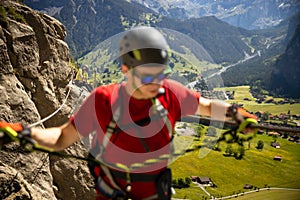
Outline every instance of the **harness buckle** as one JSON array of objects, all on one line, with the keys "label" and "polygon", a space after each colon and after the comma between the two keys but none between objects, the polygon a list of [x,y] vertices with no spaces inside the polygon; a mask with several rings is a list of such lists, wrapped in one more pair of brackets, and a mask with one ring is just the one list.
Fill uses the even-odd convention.
[{"label": "harness buckle", "polygon": [[102,194],[111,199],[126,199],[126,194],[122,191],[115,189],[110,186],[99,176],[97,180],[97,188]]}]

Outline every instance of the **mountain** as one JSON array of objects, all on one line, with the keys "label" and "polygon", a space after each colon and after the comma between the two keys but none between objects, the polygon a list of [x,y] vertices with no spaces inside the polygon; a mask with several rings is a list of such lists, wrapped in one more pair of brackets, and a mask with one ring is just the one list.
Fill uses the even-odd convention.
[{"label": "mountain", "polygon": [[122,0],[116,0],[112,1],[104,0],[67,0],[63,1],[57,0],[48,1],[36,0],[25,0],[24,3],[34,9],[50,15],[62,22],[66,26],[67,32],[66,40],[70,48],[72,55],[76,58],[83,56],[94,48],[98,44],[108,38],[125,30],[122,19],[132,19],[132,21],[142,21],[142,13],[154,13],[149,9],[143,7],[136,3],[132,3]]},{"label": "mountain", "polygon": [[67,32],[66,40],[70,48],[71,53],[76,59],[83,56],[94,49],[101,42],[133,26],[140,25],[149,25],[162,28],[168,28],[180,32],[189,36],[205,48],[213,59],[215,63],[232,63],[242,59],[247,55],[255,53],[258,49],[262,50],[266,48],[268,37],[278,37],[282,32],[273,32],[266,36],[243,29],[232,26],[212,16],[195,19],[189,19],[184,21],[166,17],[160,15],[140,4],[134,2],[130,2],[119,0],[112,1],[100,0],[89,0],[85,1],[79,0],[69,0],[63,1],[55,0],[49,1],[29,0],[25,0],[24,3],[35,9],[51,15],[62,22],[66,26]]},{"label": "mountain", "polygon": [[213,15],[222,20],[234,26],[241,27],[248,29],[260,29],[272,27],[279,24],[280,22],[300,11],[300,2],[296,0],[255,0],[251,1],[245,0],[213,0],[215,1],[207,0],[159,0],[161,1],[153,0],[132,0],[149,8],[162,15],[182,20],[192,18],[199,18],[205,16],[211,16]]},{"label": "mountain", "polygon": [[[51,15],[62,22],[66,27],[67,33],[66,40],[69,46],[71,54],[74,58],[82,63],[87,63],[92,66],[104,67],[101,64],[108,65],[103,59],[107,59],[106,54],[95,53],[94,49],[108,39],[114,38],[124,31],[134,26],[141,25],[151,26],[176,31],[189,37],[193,40],[194,44],[199,44],[208,54],[212,59],[213,63],[220,64],[212,69],[209,67],[204,67],[208,72],[200,72],[208,75],[225,66],[236,63],[238,64],[223,73],[222,77],[224,84],[228,86],[246,84],[254,84],[255,81],[269,81],[271,76],[276,59],[283,54],[288,43],[291,38],[294,31],[289,24],[293,24],[296,20],[293,18],[282,19],[287,15],[280,14],[281,18],[279,24],[268,29],[250,30],[233,26],[219,19],[218,16],[209,16],[198,18],[190,18],[183,20],[176,19],[159,14],[141,4],[133,1],[129,1],[117,0],[113,1],[101,0],[68,0],[64,1],[54,0],[50,1],[32,0],[26,0],[23,2],[31,7],[40,11]],[[177,47],[179,53],[185,53],[189,52],[193,57],[197,57],[198,51],[191,42],[184,44],[185,40],[176,36],[169,38],[173,46]],[[264,8],[268,7],[267,11],[260,12],[265,13],[272,13],[269,9],[273,1],[264,2],[258,1],[238,1],[249,7],[254,8],[260,7]],[[111,67],[98,72],[107,72],[106,80],[113,78],[117,80],[118,67],[111,68]],[[276,5],[280,3],[291,10],[297,8],[298,3],[291,4],[292,0],[284,3],[279,1],[275,1]],[[227,5],[226,10],[231,6],[236,5],[236,1],[217,1]],[[173,56],[171,64],[184,62]],[[155,1],[157,4],[165,1]],[[189,1],[193,3],[200,3],[197,1]],[[180,73],[186,73],[181,69],[180,67]],[[209,1],[202,1],[202,3],[209,3]],[[103,60],[99,64],[99,58]],[[193,71],[193,73],[199,73],[199,71]],[[113,42],[117,45],[117,41]]]},{"label": "mountain", "polygon": [[270,82],[267,87],[274,94],[278,96],[300,98],[300,56],[299,58],[300,52],[300,20],[298,20],[295,31],[284,53],[277,60],[275,64],[270,78]]},{"label": "mountain", "polygon": [[[270,38],[268,51],[266,51],[262,54],[246,62],[241,63],[229,69],[221,75],[224,81],[224,84],[228,86],[236,86],[246,84],[251,86],[251,90],[258,94],[269,92],[275,96],[299,98],[298,85],[299,87],[299,58],[298,60],[299,50],[297,36],[299,36],[299,32],[300,12],[281,23],[274,31],[278,31],[283,30],[279,27],[287,24],[288,26],[286,34],[282,34],[283,39],[280,39],[280,42],[275,42],[280,38]],[[264,32],[267,30],[258,30]]]}]

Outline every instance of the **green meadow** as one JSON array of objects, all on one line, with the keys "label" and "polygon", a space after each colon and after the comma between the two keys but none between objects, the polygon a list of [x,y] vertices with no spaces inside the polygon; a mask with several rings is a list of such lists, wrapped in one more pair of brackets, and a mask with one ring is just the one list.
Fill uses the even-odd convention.
[{"label": "green meadow", "polygon": [[[235,87],[230,87],[218,88],[215,90],[229,91],[233,92],[234,90],[234,100],[228,100],[229,103],[232,103],[243,104],[244,108],[250,111],[254,112],[259,111],[268,112],[275,115],[278,114],[282,113],[286,113],[290,110],[291,115],[292,114],[300,114],[300,104],[290,104],[276,105],[273,103],[263,103],[259,104],[255,102],[255,100],[249,91],[250,87],[248,86],[239,86]],[[283,100],[280,98],[272,98],[276,101]],[[245,100],[243,99],[247,98],[250,100]],[[271,98],[273,97],[269,97],[267,98]]]},{"label": "green meadow", "polygon": [[[245,154],[242,159],[237,159],[232,156],[225,156],[225,151],[228,144],[222,141],[219,145],[220,151],[216,151],[206,147],[205,141],[213,141],[213,139],[207,136],[203,137],[198,140],[191,136],[191,138],[179,136],[175,141],[175,147],[180,149],[181,144],[189,144],[185,141],[192,141],[189,146],[197,145],[202,147],[198,150],[187,153],[183,155],[170,165],[173,173],[173,180],[192,176],[205,177],[211,178],[216,187],[206,187],[207,192],[214,197],[219,198],[249,191],[251,190],[243,189],[245,184],[251,184],[256,189],[269,187],[274,188],[293,188],[300,189],[300,176],[299,172],[300,166],[300,144],[290,142],[286,139],[279,138],[275,138],[265,135],[258,135],[248,142],[244,142]],[[239,86],[241,87],[225,88],[223,90],[235,91],[235,100],[231,100],[230,102],[240,103],[244,104],[245,108],[253,112],[260,111],[267,111],[273,114],[287,113],[288,109],[293,113],[300,113],[300,104],[294,104],[279,105],[271,104],[257,104],[249,92],[249,86]],[[300,199],[300,191],[274,190],[268,190],[266,191],[261,191],[239,197],[234,197],[234,199],[254,199],[263,200],[290,199]],[[190,188],[175,189],[176,193],[172,198],[185,199],[211,199],[198,185],[191,183]],[[259,140],[263,141],[265,147],[260,151],[256,148]],[[280,143],[281,148],[278,149],[270,146],[275,140]],[[273,160],[274,156],[282,156],[282,161]],[[232,145],[232,149],[238,149],[238,145]],[[250,98],[247,101],[243,98]]]},{"label": "green meadow", "polygon": [[293,200],[299,200],[300,195],[300,191],[282,190],[266,190],[268,191],[263,191],[257,192],[243,196],[240,196],[234,199],[239,200],[247,200],[251,199],[258,200],[280,200],[284,199]]},{"label": "green meadow", "polygon": [[[222,197],[234,194],[249,191],[242,188],[246,184],[250,184],[257,188],[272,187],[295,188],[300,188],[300,176],[299,172],[300,166],[300,145],[281,138],[276,138],[282,147],[278,150],[270,145],[274,140],[274,138],[266,135],[258,135],[250,141],[250,149],[247,142],[245,146],[246,151],[243,159],[239,160],[233,157],[228,157],[224,156],[225,151],[227,144],[223,143],[219,146],[223,151],[215,151],[204,147],[199,150],[184,154],[172,164],[170,166],[173,172],[173,179],[183,178],[192,176],[209,177],[218,186],[213,188],[209,187],[206,188],[209,193],[215,197]],[[198,187],[192,183],[190,188],[182,189],[176,189],[176,194],[173,198],[186,198],[191,199],[208,198],[208,196]],[[256,147],[259,139],[264,142],[264,147],[262,151],[257,150]],[[273,156],[282,156],[282,161],[273,160]]]}]

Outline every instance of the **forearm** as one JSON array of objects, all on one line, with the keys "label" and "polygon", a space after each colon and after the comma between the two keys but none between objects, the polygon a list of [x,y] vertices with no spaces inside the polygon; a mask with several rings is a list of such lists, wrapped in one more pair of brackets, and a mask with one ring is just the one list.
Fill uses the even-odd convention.
[{"label": "forearm", "polygon": [[32,128],[31,131],[31,135],[32,139],[36,141],[39,145],[49,148],[55,149],[57,148],[57,144],[62,131],[60,127],[54,127],[52,128],[43,129],[39,128]]},{"label": "forearm", "polygon": [[197,113],[198,114],[202,115],[209,116],[214,119],[223,121],[226,119],[226,115],[228,108],[230,105],[230,104],[220,100],[212,100],[201,97],[199,101],[199,107]]},{"label": "forearm", "polygon": [[68,122],[68,123],[65,124],[59,127],[47,128],[48,129],[32,128],[31,131],[31,136],[39,145],[56,150],[62,150],[73,144],[75,142],[79,140],[80,140],[80,138],[76,130],[72,124]]}]

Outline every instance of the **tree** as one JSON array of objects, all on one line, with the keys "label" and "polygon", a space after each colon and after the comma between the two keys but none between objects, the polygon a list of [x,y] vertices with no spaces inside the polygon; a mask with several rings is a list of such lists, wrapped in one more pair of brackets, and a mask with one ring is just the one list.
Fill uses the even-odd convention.
[{"label": "tree", "polygon": [[173,179],[172,182],[172,186],[177,186],[178,185],[177,180],[178,179]]},{"label": "tree", "polygon": [[261,140],[259,140],[257,144],[257,147],[256,148],[260,150],[263,150],[264,144],[265,143]]},{"label": "tree", "polygon": [[203,134],[205,130],[205,127],[202,125],[198,125],[196,132],[197,130],[197,132],[195,137],[200,138]]},{"label": "tree", "polygon": [[189,187],[191,183],[191,178],[187,177],[186,176],[185,181],[186,187]]},{"label": "tree", "polygon": [[227,145],[225,152],[226,154],[231,155],[233,154],[233,149],[231,144]]},{"label": "tree", "polygon": [[183,187],[184,185],[184,180],[181,178],[179,178],[178,181],[178,186]]},{"label": "tree", "polygon": [[273,142],[276,142],[278,137],[278,136],[274,134],[272,137],[274,140]]},{"label": "tree", "polygon": [[269,117],[270,113],[268,112],[264,112],[262,118],[260,118],[264,121],[269,120]]},{"label": "tree", "polygon": [[239,157],[238,155],[237,159],[242,159],[245,154],[245,150],[244,146],[239,146],[238,152],[239,150]]}]

